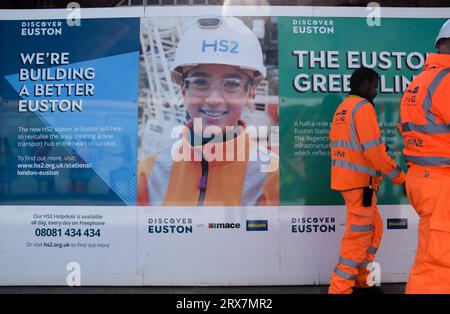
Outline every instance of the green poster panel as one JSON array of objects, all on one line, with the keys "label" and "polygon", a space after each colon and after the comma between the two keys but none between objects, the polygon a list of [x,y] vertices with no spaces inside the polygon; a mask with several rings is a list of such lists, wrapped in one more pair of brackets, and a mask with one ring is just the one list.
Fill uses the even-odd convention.
[{"label": "green poster panel", "polygon": [[[280,133],[280,177],[281,205],[331,205],[344,204],[339,192],[330,190],[330,156],[328,134],[331,120],[336,108],[348,95],[350,74],[357,68],[363,66],[374,68],[380,75],[378,95],[374,102],[383,139],[389,148],[389,154],[406,170],[401,151],[403,147],[401,137],[396,127],[399,115],[399,104],[403,91],[415,75],[421,72],[427,53],[436,51],[434,44],[435,36],[446,19],[411,19],[397,18],[381,19],[381,26],[369,26],[366,18],[292,17],[280,17],[278,26],[279,42],[279,57]],[[386,177],[378,192],[379,204],[398,204],[407,203],[407,199],[403,196],[401,187],[392,185]]]}]

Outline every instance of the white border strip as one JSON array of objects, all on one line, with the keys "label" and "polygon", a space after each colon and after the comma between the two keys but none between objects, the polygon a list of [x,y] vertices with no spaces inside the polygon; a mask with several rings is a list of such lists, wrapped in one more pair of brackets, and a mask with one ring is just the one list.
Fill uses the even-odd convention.
[{"label": "white border strip", "polygon": [[[41,20],[62,19],[66,19],[71,10],[65,9],[29,9],[25,10],[0,10],[0,20]],[[115,7],[113,8],[89,8],[81,9],[81,19],[104,18],[117,18],[140,17],[144,17],[145,7]]]},{"label": "white border strip", "polygon": [[[428,7],[418,8],[388,7],[381,6],[381,17],[384,18],[450,18],[450,8],[430,8]],[[321,17],[366,17],[371,12],[365,7],[327,7],[319,6],[314,8],[314,16]]]},{"label": "white border strip", "polygon": [[[146,7],[125,7],[103,8],[86,8],[81,10],[81,14],[82,18],[115,18],[138,17],[179,17],[212,15],[225,16],[283,16],[324,17],[367,17],[368,12],[366,7],[350,7],[298,6],[148,6]],[[450,8],[405,8],[381,7],[381,15],[385,18],[450,18]],[[28,9],[26,10],[0,10],[0,20],[12,20],[65,19],[70,11],[65,9]]]},{"label": "white border strip", "polygon": [[[156,7],[148,5],[145,9],[145,17],[176,17],[199,16],[209,15],[228,16],[292,16],[315,17],[366,17],[370,13],[366,7],[343,7],[321,6],[160,6]],[[382,18],[450,18],[450,8],[427,8],[381,7],[381,14]]]},{"label": "white border strip", "polygon": [[164,17],[168,16],[172,17],[203,16],[207,15],[224,16],[301,16],[313,16],[313,6],[294,6],[290,7],[286,6],[161,6],[157,7],[147,6],[145,9],[145,17]]}]

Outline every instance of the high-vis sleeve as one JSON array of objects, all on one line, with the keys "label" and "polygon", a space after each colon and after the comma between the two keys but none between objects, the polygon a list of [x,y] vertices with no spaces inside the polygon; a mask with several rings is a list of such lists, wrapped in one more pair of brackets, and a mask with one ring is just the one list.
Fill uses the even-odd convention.
[{"label": "high-vis sleeve", "polygon": [[395,184],[402,184],[405,180],[405,175],[401,168],[395,163],[387,153],[385,144],[382,142],[379,129],[375,110],[370,103],[365,103],[356,113],[354,119],[357,136],[361,144],[364,156],[372,169],[381,171],[386,176]]},{"label": "high-vis sleeve", "polygon": [[442,123],[449,125],[450,123],[450,72],[445,77],[440,83],[438,87],[433,96],[432,102],[432,106],[431,110],[435,115],[442,120]]}]

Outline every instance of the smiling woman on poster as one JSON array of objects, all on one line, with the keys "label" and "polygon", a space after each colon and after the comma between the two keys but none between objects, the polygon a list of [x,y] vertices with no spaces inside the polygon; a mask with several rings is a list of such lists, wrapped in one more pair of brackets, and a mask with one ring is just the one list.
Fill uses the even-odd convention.
[{"label": "smiling woman on poster", "polygon": [[269,145],[258,144],[251,140],[249,132],[257,130],[241,119],[242,112],[253,98],[256,88],[266,75],[261,46],[254,33],[239,19],[232,17],[209,17],[196,19],[194,23],[182,37],[177,47],[171,73],[174,80],[180,87],[183,100],[190,119],[184,127],[172,130],[172,134],[178,133],[178,140],[175,144],[152,155],[138,164],[138,205],[208,205],[212,206],[265,205],[279,205],[279,185],[278,156],[270,150]]}]

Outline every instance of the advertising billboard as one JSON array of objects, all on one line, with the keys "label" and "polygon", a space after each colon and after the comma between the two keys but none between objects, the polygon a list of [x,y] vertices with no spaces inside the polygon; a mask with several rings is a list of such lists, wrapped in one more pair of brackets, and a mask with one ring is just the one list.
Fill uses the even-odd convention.
[{"label": "advertising billboard", "polygon": [[[349,93],[349,78],[354,69],[364,65],[380,73],[379,94],[375,101],[382,136],[392,158],[404,168],[401,138],[397,130],[400,97],[413,77],[422,71],[426,55],[434,50],[434,37],[450,12],[445,9],[383,9],[380,25],[369,24],[365,8],[266,7],[199,7],[83,9],[79,25],[70,25],[63,10],[0,11],[0,285],[63,285],[67,284],[98,285],[272,285],[327,284],[339,256],[340,240],[345,230],[345,209],[340,193],[330,190],[329,126],[335,109]],[[415,253],[417,216],[400,189],[385,180],[378,193],[380,210],[384,224],[384,238],[377,259],[382,268],[384,282],[405,282]]]}]

